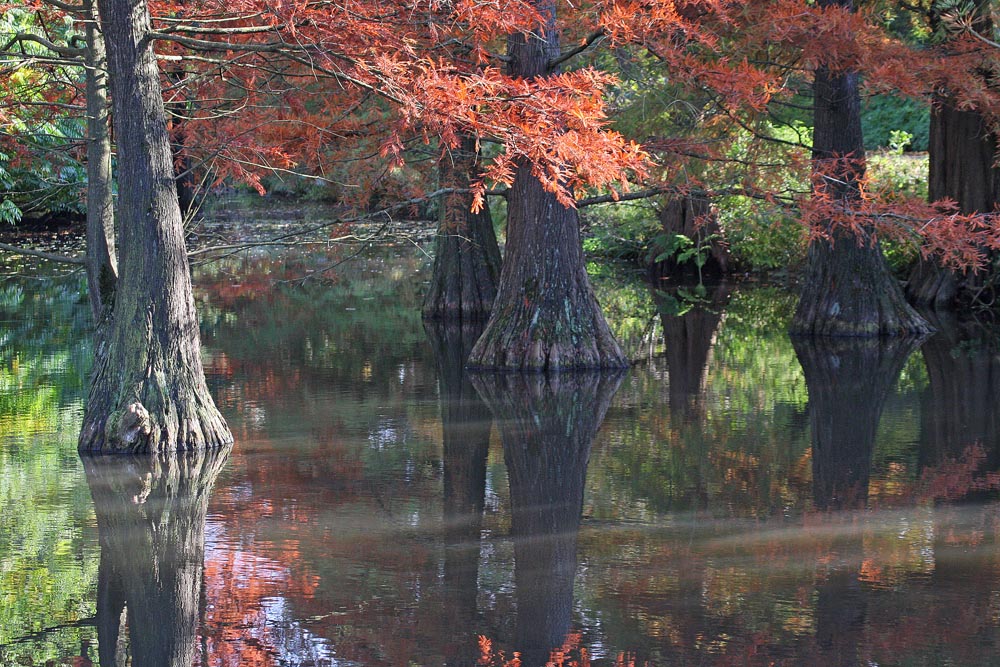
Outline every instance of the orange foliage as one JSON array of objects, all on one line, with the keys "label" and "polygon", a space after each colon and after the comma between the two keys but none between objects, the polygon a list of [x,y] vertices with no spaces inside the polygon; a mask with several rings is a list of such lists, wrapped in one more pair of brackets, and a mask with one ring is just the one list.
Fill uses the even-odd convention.
[{"label": "orange foliage", "polygon": [[[561,8],[559,29],[585,46],[603,40],[615,48],[643,51],[662,65],[666,78],[710,100],[712,109],[687,136],[626,137],[611,129],[604,97],[617,83],[613,75],[586,67],[531,80],[505,74],[503,44],[510,34],[533,31],[542,19],[531,1],[441,3],[434,0],[352,0],[334,5],[303,0],[207,0],[197,3],[151,1],[167,101],[173,103],[178,164],[191,164],[212,183],[235,177],[262,191],[264,174],[291,170],[337,183],[343,200],[365,206],[373,193],[394,198],[420,197],[430,188],[421,168],[393,177],[410,160],[445,159],[464,135],[499,145],[472,180],[474,207],[482,207],[488,187],[510,184],[517,165],[528,161],[535,175],[567,205],[594,188],[611,188],[614,195],[640,180],[647,186],[745,193],[773,201],[776,196],[799,207],[814,239],[842,229],[857,234],[861,243],[885,236],[923,243],[923,252],[953,267],[980,268],[986,250],[1000,247],[993,216],[959,215],[951,201],[928,204],[873,190],[862,181],[862,198],[846,208],[817,185],[812,193],[782,193],[773,178],[775,160],[806,172],[810,167],[803,150],[776,150],[754,143],[732,173],[711,172],[718,182],[700,182],[691,163],[730,164],[734,129],[753,129],[775,100],[787,99],[801,88],[815,67],[861,71],[870,90],[930,99],[937,91],[949,90],[957,107],[982,111],[995,128],[1000,99],[985,72],[996,71],[994,48],[960,30],[939,46],[916,49],[885,32],[872,8],[851,12],[840,6],[820,7],[805,0],[594,0]],[[60,75],[39,78],[40,93],[51,105],[22,106],[0,78],[0,125],[17,115],[53,116],[81,102],[81,86]],[[864,170],[845,158],[816,169],[818,179]],[[0,5],[32,9],[47,22],[63,15],[40,0]],[[42,58],[32,67],[53,73],[64,64]],[[25,152],[8,138],[2,148]]]}]

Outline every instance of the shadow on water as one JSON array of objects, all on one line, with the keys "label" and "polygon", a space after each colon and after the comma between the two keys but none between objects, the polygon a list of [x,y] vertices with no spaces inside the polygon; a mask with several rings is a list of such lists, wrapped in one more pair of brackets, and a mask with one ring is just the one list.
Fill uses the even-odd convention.
[{"label": "shadow on water", "polygon": [[95,507],[101,552],[98,576],[97,620],[100,663],[102,667],[131,666],[188,667],[194,663],[199,622],[202,611],[206,511],[216,478],[227,461],[228,449],[190,453],[169,457],[81,456]]},{"label": "shadow on water", "polygon": [[511,646],[520,653],[524,667],[547,665],[552,651],[563,645],[570,630],[574,580],[577,564],[577,541],[588,462],[593,440],[624,374],[573,373],[557,375],[474,375],[472,381],[493,412],[499,428],[509,480],[511,509],[511,534],[514,544],[515,569],[516,631]]}]

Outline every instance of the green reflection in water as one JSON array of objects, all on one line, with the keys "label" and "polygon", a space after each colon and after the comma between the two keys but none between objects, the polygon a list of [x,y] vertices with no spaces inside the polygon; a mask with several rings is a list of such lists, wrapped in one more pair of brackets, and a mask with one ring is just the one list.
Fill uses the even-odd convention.
[{"label": "green reflection in water", "polygon": [[87,644],[97,644],[92,622],[97,575],[93,507],[86,492],[75,444],[82,412],[86,373],[90,366],[90,315],[79,278],[37,279],[0,282],[0,504],[0,646],[19,638],[20,642],[0,648],[0,664],[30,657],[37,665],[49,660],[61,661],[85,653]]}]

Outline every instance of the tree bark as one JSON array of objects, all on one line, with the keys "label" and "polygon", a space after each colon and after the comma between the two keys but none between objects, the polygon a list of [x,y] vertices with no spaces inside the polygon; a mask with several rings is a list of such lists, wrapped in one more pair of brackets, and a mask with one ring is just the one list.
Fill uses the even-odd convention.
[{"label": "tree bark", "polygon": [[622,374],[579,373],[554,376],[528,376],[520,375],[474,376],[473,382],[493,412],[499,427],[509,479],[512,517],[511,534],[514,541],[517,614],[516,633],[513,649],[521,652],[524,667],[541,667],[549,663],[552,649],[562,646],[570,628],[573,600],[573,587],[577,563],[577,541],[590,447],[622,378]]},{"label": "tree bark", "polygon": [[[836,226],[831,232],[831,240],[815,240],[809,248],[807,270],[797,309],[791,325],[791,333],[800,335],[869,336],[920,334],[929,331],[928,325],[906,302],[901,287],[889,271],[877,241],[865,235],[862,239]],[[856,71],[834,71],[824,65],[816,69],[813,86],[814,102],[813,170],[818,182],[813,193],[849,210],[860,201],[859,184],[865,174],[865,158],[860,111],[859,76]],[[854,11],[854,0],[818,0],[820,7],[838,6]]]},{"label": "tree bark", "polygon": [[[488,206],[477,212],[471,211],[472,195],[455,193],[444,198],[441,209],[442,213],[436,237],[436,252],[431,283],[423,305],[423,318],[465,321],[485,320],[489,317],[496,294],[501,270],[501,256]],[[474,172],[478,163],[474,140],[466,137],[459,148],[450,152],[440,165],[442,187],[465,189],[469,187],[469,175]]]},{"label": "tree bark", "polygon": [[[532,371],[571,369],[624,368],[629,364],[606,322],[595,297],[586,271],[581,243],[577,210],[562,206],[532,173],[530,164],[523,163],[518,166],[514,181],[508,193],[508,217],[506,255],[501,273],[499,291],[486,329],[471,354],[469,366],[478,369]],[[555,22],[555,3],[550,0],[538,0],[535,7],[546,20],[533,35],[514,34],[509,39],[510,74],[525,78],[545,77],[551,73],[549,63],[559,55],[559,42]]]},{"label": "tree bark", "polygon": [[80,451],[130,452],[180,450],[219,446],[232,441],[231,433],[209,394],[200,357],[200,336],[195,309],[156,60],[149,42],[150,17],[144,0],[98,0],[107,49],[119,167],[119,203],[120,275],[111,321],[97,343],[95,366],[79,441]]},{"label": "tree bark", "polygon": [[[997,137],[979,109],[960,109],[954,97],[946,92],[937,96],[931,111],[929,153],[928,198],[931,202],[948,199],[957,203],[961,214],[992,213],[1000,200],[1000,169],[995,167],[998,146]],[[981,287],[989,272],[958,272],[942,267],[932,259],[920,258],[912,270],[907,284],[907,296],[916,304],[942,309],[952,307],[959,295],[970,295]],[[976,0],[974,26],[981,35],[993,35],[990,0]],[[940,3],[934,3],[931,18],[932,24],[940,27]]]},{"label": "tree bark", "polygon": [[228,457],[228,448],[171,456],[114,457],[83,455],[83,464],[94,503],[101,549],[97,616],[101,665],[125,667],[122,637],[127,625],[133,665],[190,665],[194,663],[203,575],[205,519],[209,500],[216,479]]},{"label": "tree bark", "polygon": [[721,276],[730,272],[730,258],[728,249],[722,242],[721,231],[716,214],[707,198],[688,196],[671,198],[660,211],[658,216],[663,230],[667,235],[679,234],[687,237],[700,247],[707,246],[707,255],[705,265],[699,271],[694,261],[679,263],[673,256],[655,264],[653,270],[656,276],[700,281],[706,275]]},{"label": "tree bark", "polygon": [[96,322],[102,322],[105,308],[113,305],[118,275],[115,239],[112,186],[111,156],[112,152],[108,121],[108,94],[106,50],[103,36],[97,23],[98,16],[92,0],[84,0],[83,7],[85,24],[86,54],[85,74],[87,118],[87,244],[86,263],[90,303]]}]

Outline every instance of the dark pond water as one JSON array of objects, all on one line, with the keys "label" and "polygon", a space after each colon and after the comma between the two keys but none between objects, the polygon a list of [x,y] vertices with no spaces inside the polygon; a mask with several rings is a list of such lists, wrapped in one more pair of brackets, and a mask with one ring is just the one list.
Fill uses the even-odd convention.
[{"label": "dark pond water", "polygon": [[[294,269],[279,262],[236,262],[201,269],[198,288],[209,382],[237,437],[233,450],[172,463],[130,459],[80,459],[74,449],[89,363],[88,315],[76,280],[0,282],[0,665],[117,664],[182,666],[295,665],[988,665],[1000,662],[1000,516],[998,509],[1000,358],[988,339],[948,322],[928,341],[805,343],[783,335],[794,299],[776,288],[739,285],[710,290],[701,306],[597,275],[601,299],[638,364],[626,375],[564,375],[556,379],[462,375],[462,355],[478,332],[422,326],[418,306],[428,261],[417,252],[344,264],[333,284],[298,286],[274,284]],[[130,612],[127,632],[119,632],[122,606]]]}]

